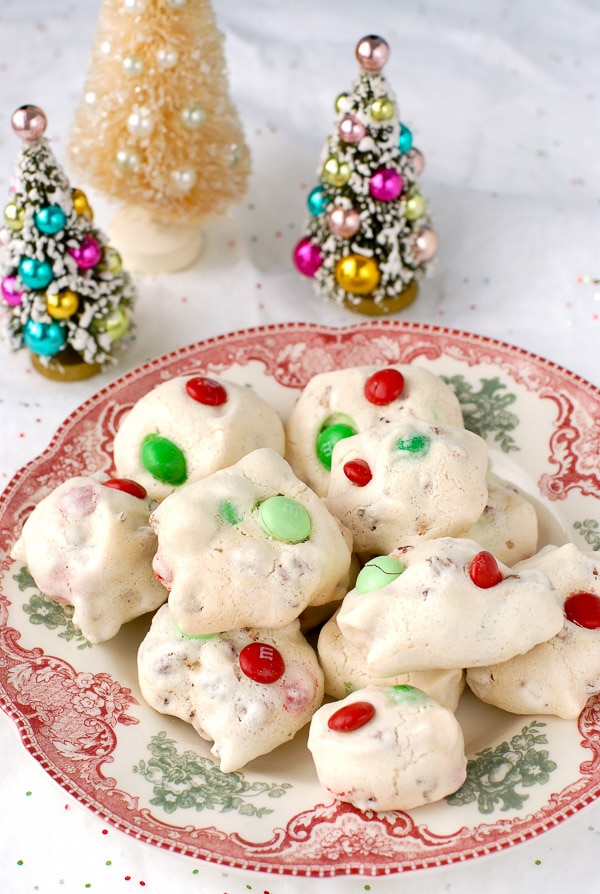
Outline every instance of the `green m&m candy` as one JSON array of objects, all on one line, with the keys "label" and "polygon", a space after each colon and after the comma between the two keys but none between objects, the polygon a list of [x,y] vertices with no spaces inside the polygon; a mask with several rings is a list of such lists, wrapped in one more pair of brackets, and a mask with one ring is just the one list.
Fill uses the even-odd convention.
[{"label": "green m&m candy", "polygon": [[187,479],[187,467],[185,457],[182,451],[177,445],[167,438],[157,434],[149,434],[144,438],[141,448],[141,460],[144,467],[154,478],[166,484],[173,485],[182,485]]},{"label": "green m&m candy", "polygon": [[339,441],[357,434],[357,431],[351,418],[345,414],[340,413],[329,416],[325,419],[318,433],[316,443],[316,452],[318,460],[327,471],[331,471],[331,460],[333,450],[338,441]]},{"label": "green m&m candy", "polygon": [[309,538],[312,528],[312,521],[309,513],[303,505],[291,498],[279,495],[267,499],[261,503],[258,510],[260,523],[263,530],[268,536],[280,541],[294,544],[305,541]]},{"label": "green m&m candy", "polygon": [[381,556],[369,560],[363,567],[359,573],[356,580],[355,589],[360,594],[365,594],[383,588],[399,577],[405,569],[403,564],[398,560],[391,556]]},{"label": "green m&m candy", "polygon": [[391,701],[398,705],[403,704],[418,704],[430,701],[429,697],[422,690],[407,684],[403,684],[384,688],[385,693]]},{"label": "green m&m candy", "polygon": [[176,620],[173,618],[173,623],[178,634],[185,638],[195,640],[208,640],[220,636],[220,633],[198,634],[189,634],[183,631]]}]

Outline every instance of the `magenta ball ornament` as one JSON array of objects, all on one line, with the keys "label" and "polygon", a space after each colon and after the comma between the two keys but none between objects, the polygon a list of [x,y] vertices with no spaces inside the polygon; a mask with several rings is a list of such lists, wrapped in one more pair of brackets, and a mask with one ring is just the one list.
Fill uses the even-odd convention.
[{"label": "magenta ball ornament", "polygon": [[88,269],[92,268],[98,264],[102,257],[102,250],[97,240],[90,236],[86,236],[80,245],[76,248],[69,247],[68,251],[75,260],[79,269]]},{"label": "magenta ball ornament", "polygon": [[306,237],[298,242],[294,249],[293,258],[296,267],[304,276],[313,277],[323,262],[323,258],[321,250],[319,246],[311,242],[310,238]]},{"label": "magenta ball ornament", "polygon": [[379,36],[375,35],[367,35],[358,42],[355,52],[357,60],[364,70],[372,72],[380,71],[388,61],[390,52],[389,46],[385,40]]},{"label": "magenta ball ornament", "polygon": [[42,109],[34,105],[23,105],[14,112],[12,118],[12,125],[14,133],[25,142],[34,142],[43,136],[45,132],[47,124],[47,119],[45,114]]},{"label": "magenta ball ornament", "polygon": [[345,114],[338,125],[338,133],[341,140],[347,143],[355,144],[360,142],[366,134],[367,130],[364,124],[357,119],[353,114]]},{"label": "magenta ball ornament", "polygon": [[2,299],[5,304],[10,307],[15,307],[21,304],[22,302],[23,291],[18,288],[16,276],[10,275],[3,278],[0,285],[0,290]]},{"label": "magenta ball ornament", "polygon": [[360,216],[358,211],[354,208],[347,209],[338,205],[333,207],[328,211],[327,218],[329,228],[333,235],[343,238],[348,238],[356,234],[360,228]]},{"label": "magenta ball ornament", "polygon": [[371,176],[369,188],[372,196],[377,200],[386,202],[395,200],[402,193],[403,181],[401,175],[395,169],[383,168],[377,171]]},{"label": "magenta ball ornament", "polygon": [[417,234],[414,241],[413,252],[414,257],[417,263],[425,263],[429,261],[436,255],[439,244],[439,240],[436,232],[432,229],[428,227],[423,227]]}]

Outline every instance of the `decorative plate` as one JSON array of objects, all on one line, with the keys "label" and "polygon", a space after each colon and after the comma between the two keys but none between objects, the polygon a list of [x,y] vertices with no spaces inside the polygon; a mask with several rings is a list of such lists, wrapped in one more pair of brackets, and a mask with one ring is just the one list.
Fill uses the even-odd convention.
[{"label": "decorative plate", "polygon": [[598,797],[600,790],[600,698],[592,698],[576,723],[546,716],[510,716],[464,695],[458,710],[470,758],[467,782],[455,796],[409,813],[364,813],[333,801],[319,785],[306,744],[306,732],[236,773],[222,774],[211,759],[209,747],[188,725],[154,712],[142,702],[136,678],[136,649],[151,621],[147,616],[126,626],[112,642],[91,646],[73,624],[69,613],[39,592],[26,569],[8,557],[29,510],[66,477],[84,473],[111,474],[111,444],[121,417],[143,393],[168,377],[198,373],[219,374],[253,387],[285,416],[301,388],[315,372],[347,366],[415,362],[448,379],[459,397],[467,426],[488,439],[495,469],[530,495],[539,511],[542,543],[573,541],[583,549],[600,550],[600,391],[564,369],[507,344],[471,334],[419,324],[383,320],[338,330],[307,324],[283,324],[229,334],[172,352],[120,377],[81,406],[62,425],[45,452],[16,475],[0,498],[0,702],[17,725],[25,747],[60,785],[105,822],[152,845],[205,860],[258,871],[307,876],[329,876],[358,873],[374,876],[445,864],[501,850],[546,831]]}]

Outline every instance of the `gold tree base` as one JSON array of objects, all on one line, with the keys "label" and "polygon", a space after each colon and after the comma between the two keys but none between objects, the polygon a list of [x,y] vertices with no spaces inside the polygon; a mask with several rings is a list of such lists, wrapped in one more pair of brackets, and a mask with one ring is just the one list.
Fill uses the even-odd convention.
[{"label": "gold tree base", "polygon": [[110,231],[111,243],[121,255],[124,268],[140,274],[154,274],[176,272],[192,265],[200,255],[203,243],[203,237],[199,226],[185,223],[163,222],[152,218],[146,210],[133,206],[124,206],[115,214]]},{"label": "gold tree base", "polygon": [[373,300],[366,297],[355,303],[347,299],[344,303],[345,307],[357,313],[373,316],[381,316],[396,313],[405,309],[417,298],[419,287],[416,281],[413,281],[401,292],[393,298],[387,299],[380,303],[375,303]]},{"label": "gold tree base", "polygon": [[77,352],[69,346],[52,357],[48,364],[43,363],[39,356],[32,353],[31,358],[32,365],[37,372],[49,379],[56,381],[80,381],[91,377],[101,372],[101,365],[96,363],[86,363]]}]

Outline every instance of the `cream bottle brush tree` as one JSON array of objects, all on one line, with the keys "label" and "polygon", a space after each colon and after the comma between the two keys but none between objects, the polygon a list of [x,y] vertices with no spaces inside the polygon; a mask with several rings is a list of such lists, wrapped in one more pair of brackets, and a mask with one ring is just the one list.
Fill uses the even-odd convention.
[{"label": "cream bottle brush tree", "polygon": [[323,299],[336,302],[358,312],[373,315],[392,313],[403,309],[416,298],[419,280],[437,251],[438,239],[431,225],[425,200],[420,191],[417,179],[424,166],[423,154],[412,146],[412,131],[401,122],[395,96],[382,72],[389,56],[388,43],[378,35],[367,35],[355,47],[360,69],[350,92],[339,95],[335,105],[337,114],[335,132],[326,140],[318,170],[319,182],[309,194],[307,203],[310,216],[303,236],[294,249],[294,263],[299,271],[314,280],[316,290]]},{"label": "cream bottle brush tree", "polygon": [[246,189],[251,161],[238,114],[230,98],[223,43],[209,0],[103,0],[88,75],[74,121],[70,144],[71,163],[92,186],[123,203],[110,230],[128,268],[141,272],[156,272],[182,269],[194,261],[202,248],[201,223],[239,201]]},{"label": "cream bottle brush tree", "polygon": [[13,129],[22,142],[0,232],[0,286],[3,332],[13,350],[25,347],[30,350],[35,369],[54,379],[84,378],[115,362],[118,345],[132,328],[131,313],[136,295],[129,275],[123,270],[120,256],[93,222],[93,213],[84,192],[71,186],[67,177],[57,162],[45,133],[47,122],[44,112],[38,106],[26,105],[16,110],[12,118]]}]

